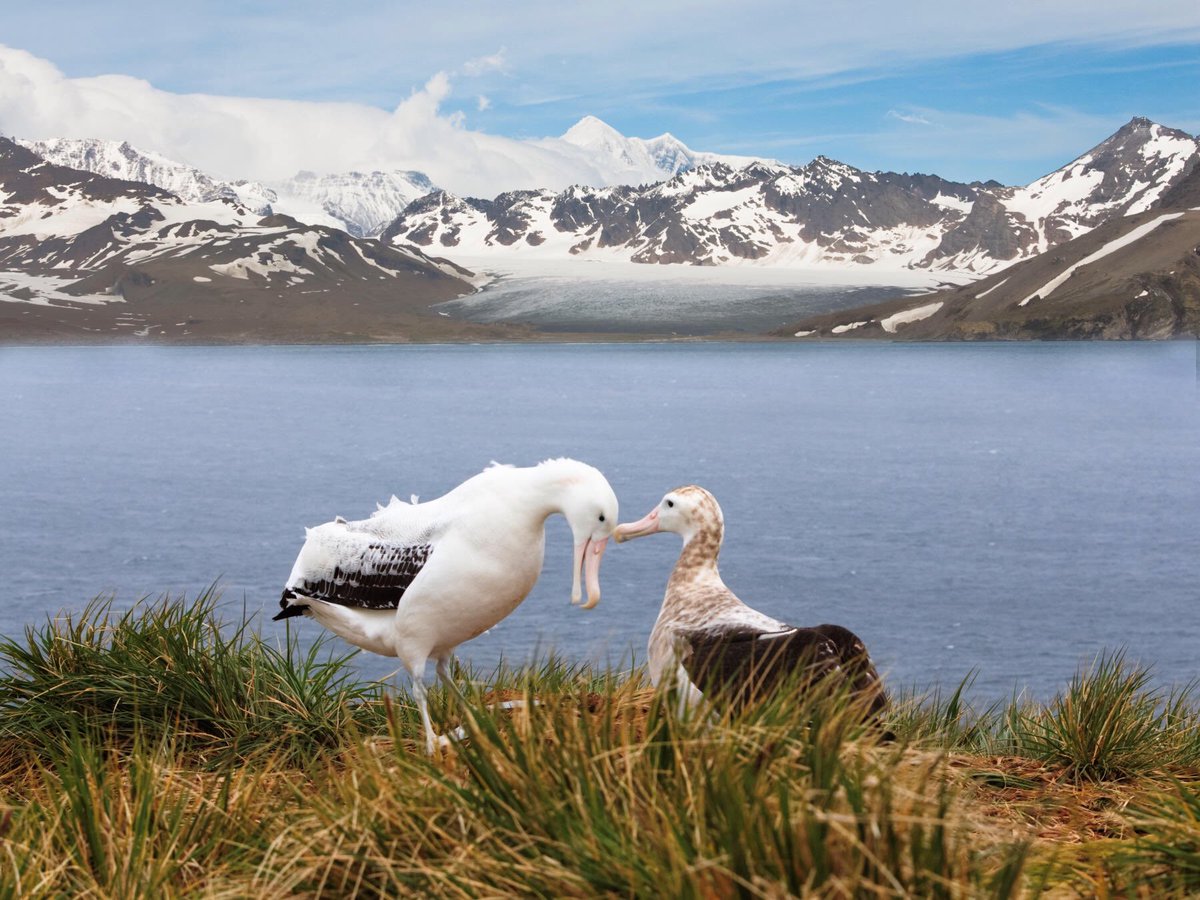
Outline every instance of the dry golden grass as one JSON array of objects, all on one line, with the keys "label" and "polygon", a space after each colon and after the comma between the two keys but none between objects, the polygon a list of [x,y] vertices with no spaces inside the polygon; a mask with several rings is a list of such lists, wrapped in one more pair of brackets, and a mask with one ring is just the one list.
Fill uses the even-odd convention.
[{"label": "dry golden grass", "polygon": [[[0,645],[0,763],[0,897],[493,896],[865,897],[1188,896],[1200,891],[1200,795],[1196,790],[1197,718],[1186,695],[1159,696],[1116,656],[1080,678],[1052,703],[972,712],[960,693],[899,703],[889,722],[900,740],[884,744],[845,695],[789,694],[733,717],[707,713],[680,721],[670,699],[649,689],[641,673],[600,672],[554,664],[535,671],[500,671],[487,683],[468,683],[463,699],[435,691],[432,706],[441,728],[463,727],[467,737],[432,759],[423,755],[419,722],[408,699],[345,680],[344,662],[262,652],[255,642],[220,639],[211,606],[159,608],[110,624],[108,639],[76,626],[32,634],[25,645]],[[207,679],[223,705],[215,718],[213,697],[173,679],[181,672]],[[177,655],[159,684],[150,657],[167,646]]]}]

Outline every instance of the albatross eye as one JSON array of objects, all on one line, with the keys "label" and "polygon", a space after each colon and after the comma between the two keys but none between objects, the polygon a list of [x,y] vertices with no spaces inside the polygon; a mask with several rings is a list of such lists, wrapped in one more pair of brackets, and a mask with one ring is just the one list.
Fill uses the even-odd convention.
[{"label": "albatross eye", "polygon": [[605,516],[602,512],[599,516],[599,520],[600,522],[604,522],[605,520]]},{"label": "albatross eye", "polygon": [[674,504],[673,500],[671,500],[667,499],[666,504],[669,508],[673,508]]}]

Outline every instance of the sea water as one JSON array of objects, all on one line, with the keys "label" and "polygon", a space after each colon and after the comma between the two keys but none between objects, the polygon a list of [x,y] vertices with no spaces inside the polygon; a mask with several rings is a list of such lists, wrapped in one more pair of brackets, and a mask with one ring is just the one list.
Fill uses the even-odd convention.
[{"label": "sea water", "polygon": [[[524,466],[554,456],[575,456],[604,470],[620,499],[622,520],[641,518],[671,487],[693,482],[711,489],[724,509],[727,533],[720,566],[726,581],[747,603],[793,624],[841,623],[860,634],[893,686],[952,686],[973,670],[975,695],[998,700],[1017,690],[1047,698],[1099,652],[1119,649],[1152,667],[1159,684],[1185,684],[1200,673],[1200,397],[1193,342],[1148,344],[688,344],[306,347],[0,348],[0,565],[4,585],[0,632],[11,636],[61,610],[78,611],[96,594],[114,593],[120,605],[168,591],[191,597],[218,580],[229,618],[256,612],[255,628],[279,640],[285,626],[270,621],[306,527],[340,516],[362,519],[393,494],[434,498],[495,460]],[[603,600],[587,613],[569,605],[571,536],[562,518],[550,519],[545,569],[535,591],[513,615],[459,652],[483,669],[549,652],[621,666],[641,660],[679,544],[675,535],[657,535],[608,549],[601,574]],[[394,671],[395,661],[360,653],[355,665],[372,678]],[[315,622],[292,619],[304,642],[320,632]]]}]

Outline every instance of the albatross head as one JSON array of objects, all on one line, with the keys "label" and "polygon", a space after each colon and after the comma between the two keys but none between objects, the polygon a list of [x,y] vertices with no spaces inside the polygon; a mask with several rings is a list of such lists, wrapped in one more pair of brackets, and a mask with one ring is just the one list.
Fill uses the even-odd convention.
[{"label": "albatross head", "polygon": [[592,609],[600,601],[599,573],[600,565],[607,543],[618,522],[618,501],[606,478],[595,467],[573,460],[564,459],[549,461],[540,465],[551,470],[559,496],[559,508],[570,526],[574,540],[573,578],[571,600],[574,605],[582,601],[581,579],[586,587],[587,599],[581,606],[585,609]]},{"label": "albatross head", "polygon": [[723,533],[723,514],[714,496],[705,489],[696,485],[687,485],[668,492],[654,509],[639,521],[619,525],[613,534],[617,543],[658,532],[672,532],[682,536],[686,545],[700,534],[709,535],[719,546]]}]

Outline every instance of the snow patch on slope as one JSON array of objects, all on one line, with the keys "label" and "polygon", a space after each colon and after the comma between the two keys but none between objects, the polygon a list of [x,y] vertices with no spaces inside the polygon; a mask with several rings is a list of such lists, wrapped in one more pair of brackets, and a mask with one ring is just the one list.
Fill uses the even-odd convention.
[{"label": "snow patch on slope", "polygon": [[888,333],[895,333],[898,326],[929,318],[942,308],[945,303],[940,301],[897,313],[880,320],[881,327]]},{"label": "snow patch on slope", "polygon": [[[100,305],[125,302],[121,294],[91,294],[79,295],[67,293],[64,289],[73,283],[74,279],[45,275],[38,275],[15,271],[2,271],[0,275],[0,302],[9,303],[24,303],[30,305],[50,307],[66,304]],[[24,297],[14,296],[17,291],[31,295]]]},{"label": "snow patch on slope", "polygon": [[1019,302],[1018,306],[1025,306],[1034,299],[1045,299],[1067,280],[1075,271],[1143,238],[1164,222],[1179,218],[1183,212],[1162,215],[1133,229],[1124,235],[1109,242],[1088,256],[1072,265],[1067,269]]}]

